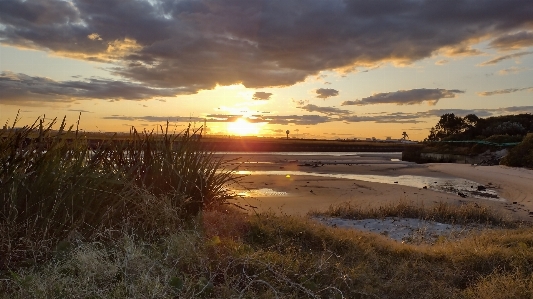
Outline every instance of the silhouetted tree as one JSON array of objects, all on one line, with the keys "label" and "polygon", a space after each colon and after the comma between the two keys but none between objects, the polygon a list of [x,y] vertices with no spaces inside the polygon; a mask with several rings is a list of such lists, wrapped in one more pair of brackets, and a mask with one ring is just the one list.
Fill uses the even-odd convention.
[{"label": "silhouetted tree", "polygon": [[408,134],[404,131],[402,134],[402,139],[405,140],[409,138]]},{"label": "silhouetted tree", "polygon": [[430,134],[427,139],[431,141],[438,141],[450,136],[458,134],[462,132],[466,129],[466,124],[464,119],[458,116],[453,113],[447,113],[442,115],[437,125],[430,130]]},{"label": "silhouetted tree", "polygon": [[289,139],[289,136],[288,138],[290,131],[288,130],[286,130],[287,139]]}]

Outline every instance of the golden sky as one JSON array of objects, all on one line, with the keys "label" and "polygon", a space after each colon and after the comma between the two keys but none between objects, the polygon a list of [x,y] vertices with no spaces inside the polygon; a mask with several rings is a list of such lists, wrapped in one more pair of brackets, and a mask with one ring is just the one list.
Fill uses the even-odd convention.
[{"label": "golden sky", "polygon": [[50,118],[67,116],[67,121],[75,123],[81,111],[81,127],[87,131],[128,131],[131,126],[150,130],[169,121],[178,132],[190,123],[197,127],[207,123],[208,134],[271,136],[285,136],[285,131],[298,138],[400,138],[405,130],[414,141],[424,139],[443,113],[454,113],[461,116],[472,113],[480,117],[533,112],[533,3],[529,0],[468,0],[446,1],[418,0],[373,1],[353,0],[144,0],[132,1],[110,0],[1,0],[0,5],[0,123],[12,122],[20,110],[20,124],[27,124],[42,116]]}]

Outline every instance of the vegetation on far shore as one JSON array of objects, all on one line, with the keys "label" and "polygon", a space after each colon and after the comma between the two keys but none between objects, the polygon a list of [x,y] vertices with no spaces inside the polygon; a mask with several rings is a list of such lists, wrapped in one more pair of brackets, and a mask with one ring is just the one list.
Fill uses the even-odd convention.
[{"label": "vegetation on far shore", "polygon": [[[472,207],[443,206],[436,215],[430,210],[400,206],[384,208],[380,211],[347,209],[337,210],[347,215],[371,216],[392,214],[425,217],[431,215],[468,222],[483,223],[488,222],[505,227],[487,231],[459,240],[447,240],[431,245],[400,244],[383,236],[327,227],[307,218],[268,214],[246,214],[231,206],[231,194],[224,187],[235,181],[232,170],[201,148],[193,132],[187,131],[174,135],[162,128],[160,133],[139,134],[133,130],[131,140],[103,144],[93,152],[88,150],[84,138],[63,122],[57,131],[50,130],[54,124],[37,123],[22,130],[7,129],[0,140],[0,298],[360,298],[531,298],[533,294],[533,229],[526,227],[512,228],[489,210]],[[61,135],[70,131],[77,137],[66,141]],[[25,138],[34,133],[40,138]]]},{"label": "vegetation on far shore", "polygon": [[[493,152],[505,149],[509,150],[509,154],[499,162],[508,166],[533,168],[533,136],[533,115],[529,114],[508,115],[480,118],[473,114],[469,114],[464,117],[457,116],[451,112],[441,116],[440,120],[430,131],[423,144],[412,146],[404,149],[402,156],[403,160],[420,163],[437,162],[454,162],[459,158],[449,155],[474,156],[487,152]],[[423,157],[423,153],[445,154],[441,158],[429,157]],[[489,163],[497,162],[496,160]]]}]

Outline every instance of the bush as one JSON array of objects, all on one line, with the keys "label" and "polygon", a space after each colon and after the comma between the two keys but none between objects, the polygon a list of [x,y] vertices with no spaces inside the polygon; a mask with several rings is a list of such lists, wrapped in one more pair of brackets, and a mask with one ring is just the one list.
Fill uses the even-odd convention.
[{"label": "bush", "polygon": [[509,143],[520,142],[523,140],[523,136],[519,135],[493,135],[483,140],[490,142],[497,143]]},{"label": "bush", "polygon": [[514,167],[524,167],[533,168],[533,133],[528,133],[521,143],[516,146],[512,148],[507,156],[503,158],[501,164]]},{"label": "bush", "polygon": [[521,124],[517,122],[507,121],[487,128],[483,130],[483,134],[487,136],[494,135],[522,135],[526,133],[527,131],[522,124]]}]

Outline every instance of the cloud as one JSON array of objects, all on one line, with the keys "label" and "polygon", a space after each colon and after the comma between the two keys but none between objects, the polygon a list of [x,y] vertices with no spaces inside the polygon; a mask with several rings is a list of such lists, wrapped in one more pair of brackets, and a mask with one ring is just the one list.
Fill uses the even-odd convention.
[{"label": "cloud", "polygon": [[526,51],[522,52],[519,52],[507,55],[500,56],[485,62],[481,63],[480,66],[494,65],[504,60],[515,58],[518,58],[526,55],[533,54],[533,51]]},{"label": "cloud", "polygon": [[502,89],[498,90],[490,91],[479,92],[478,95],[483,96],[489,96],[503,94],[507,94],[522,91],[526,90],[533,91],[533,87],[527,87],[525,88],[516,88]]},{"label": "cloud", "polygon": [[203,117],[169,116],[136,116],[114,115],[103,117],[104,119],[134,121],[143,121],[149,123],[163,123],[167,121],[181,123],[203,123],[204,121],[223,123],[233,122],[238,119],[242,118],[253,123],[264,123],[274,125],[305,125],[307,129],[311,125],[334,122],[354,123],[367,122],[397,124],[412,124],[428,122],[428,119],[434,119],[439,117],[444,114],[453,113],[458,116],[465,116],[469,114],[475,114],[480,117],[487,117],[500,115],[524,113],[533,113],[533,106],[513,106],[491,109],[433,109],[425,111],[412,113],[398,112],[388,113],[390,112],[375,113],[363,115],[340,115],[333,117],[329,115],[324,116],[316,115],[278,115],[272,116],[256,115],[252,117],[247,117],[243,115],[229,115],[219,114],[207,115]]},{"label": "cloud", "polygon": [[440,60],[434,63],[437,65],[444,65],[450,62],[448,61],[450,60],[448,60],[444,59]]},{"label": "cloud", "polygon": [[94,113],[92,112],[87,110],[77,109],[68,109],[68,111],[74,112],[89,113]]},{"label": "cloud", "polygon": [[309,103],[309,100],[299,100],[291,99],[292,102],[298,106],[303,106]]},{"label": "cloud", "polygon": [[279,116],[262,116],[246,117],[242,115],[207,115],[205,118],[197,117],[165,116],[141,116],[137,117],[121,115],[110,115],[112,116],[102,117],[105,119],[154,122],[164,122],[168,121],[177,122],[204,122],[204,120],[208,122],[219,122],[224,123],[233,122],[241,118],[252,123],[263,123],[283,125],[291,124],[302,125],[313,125],[330,122],[337,120],[327,116],[311,115],[301,115]]},{"label": "cloud", "polygon": [[344,101],[341,105],[343,106],[354,105],[363,106],[361,105],[384,104],[411,105],[427,102],[431,105],[435,105],[441,98],[455,98],[457,93],[464,93],[464,91],[458,90],[434,89],[414,89],[410,90],[401,90],[394,92],[372,94],[374,95],[355,101]]},{"label": "cloud", "polygon": [[119,81],[96,79],[89,79],[85,81],[57,81],[43,77],[29,76],[24,74],[9,72],[0,72],[0,104],[19,105],[27,105],[44,104],[54,102],[72,102],[77,100],[96,99],[131,100],[144,100],[162,96],[166,97],[190,93],[184,90],[170,88],[164,89],[147,87],[141,84]]},{"label": "cloud", "polygon": [[370,116],[367,115],[363,116],[350,116],[342,118],[342,122],[343,121],[351,123],[356,122],[363,122],[386,123],[411,123],[413,124],[423,122],[414,114],[388,114],[390,115]]},{"label": "cloud", "polygon": [[252,98],[254,100],[270,100],[271,96],[273,95],[272,93],[262,92],[255,92]]},{"label": "cloud", "polygon": [[339,91],[334,89],[330,89],[320,88],[315,91],[317,95],[316,97],[318,98],[327,99],[327,98],[337,96],[339,93]]},{"label": "cloud", "polygon": [[503,35],[491,41],[489,45],[494,48],[502,50],[509,50],[522,48],[532,46],[533,44],[533,32],[529,31],[520,31],[520,32],[508,34]]},{"label": "cloud", "polygon": [[533,10],[529,0],[506,0],[503,6],[500,1],[478,0],[474,6],[470,0],[458,0],[453,2],[422,0],[371,1],[361,0],[283,0],[215,0],[142,0],[134,1],[112,0],[72,0],[68,1],[50,0],[35,1],[1,0],[0,5],[0,43],[20,47],[47,51],[54,55],[112,63],[111,73],[130,81],[141,82],[146,86],[162,88],[177,88],[193,91],[240,83],[249,88],[293,85],[326,70],[353,69],[360,66],[370,66],[388,62],[406,64],[429,57],[440,50],[451,49],[450,55],[477,54],[470,46],[485,38],[508,35],[514,32],[529,32]]},{"label": "cloud", "polygon": [[307,105],[297,108],[300,108],[306,111],[311,112],[317,112],[322,113],[328,115],[347,115],[351,114],[351,111],[347,110],[343,110],[338,108],[332,107],[321,107],[311,104],[307,104]]},{"label": "cloud", "polygon": [[515,67],[514,66],[506,69],[503,69],[498,72],[499,75],[503,75],[516,74],[527,70],[527,68],[523,68]]}]

